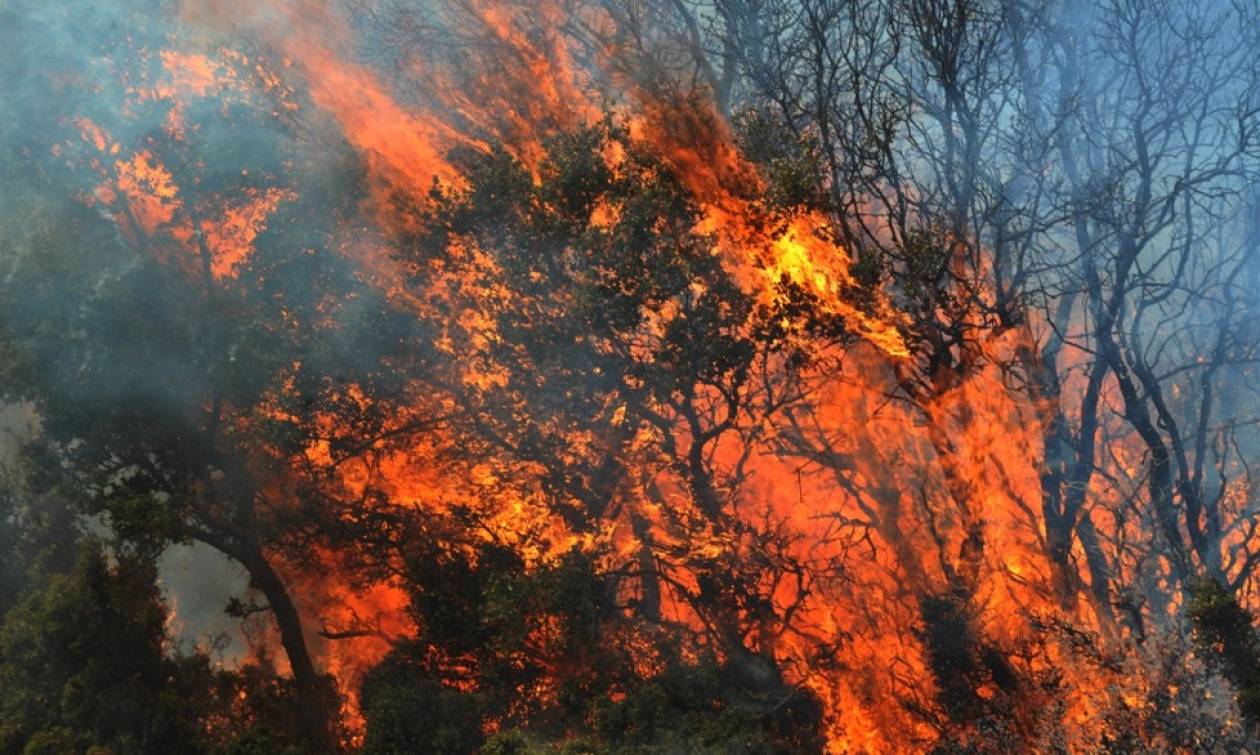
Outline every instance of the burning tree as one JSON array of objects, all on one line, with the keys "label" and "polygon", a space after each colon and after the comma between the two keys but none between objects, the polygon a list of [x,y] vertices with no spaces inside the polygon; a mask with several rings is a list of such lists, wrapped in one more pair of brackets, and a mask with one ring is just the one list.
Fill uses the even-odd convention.
[{"label": "burning tree", "polygon": [[[32,719],[32,699],[84,683],[140,700],[174,690],[195,700],[199,747],[383,752],[778,751],[1232,750],[1254,745],[1256,525],[1255,319],[1260,12],[1246,3],[1120,2],[1041,4],[963,0],[516,3],[511,0],[410,3],[356,1],[337,5],[120,2],[99,17],[25,3],[10,9],[3,91],[15,102],[4,122],[1,337],[5,396],[34,416],[4,513],[22,558],[5,560],[0,672],[18,691],[0,700],[2,747],[161,749],[171,731],[127,713],[117,733],[99,724],[106,707]],[[167,546],[195,540],[241,566],[248,580],[228,611],[252,629],[253,646],[211,672],[209,649],[173,651],[155,566]],[[31,622],[52,626],[52,643],[88,649],[61,619],[99,604],[145,639],[139,687],[57,666],[39,674],[24,650]],[[31,523],[70,504],[96,536]],[[32,67],[40,34],[56,36],[48,66]]]}]

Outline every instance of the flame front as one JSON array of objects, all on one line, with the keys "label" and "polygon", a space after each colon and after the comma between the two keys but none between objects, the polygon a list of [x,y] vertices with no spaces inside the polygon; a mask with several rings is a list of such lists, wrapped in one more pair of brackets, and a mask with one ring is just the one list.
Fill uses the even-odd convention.
[{"label": "flame front", "polygon": [[[281,207],[307,199],[307,187],[266,175],[235,176],[233,189],[189,178],[200,111],[239,104],[302,134],[335,132],[357,156],[365,188],[349,208],[331,196],[339,226],[330,238],[345,263],[431,340],[423,368],[407,373],[388,403],[355,383],[319,388],[327,404],[302,417],[289,408],[301,389],[291,379],[271,407],[226,409],[220,422],[240,428],[306,428],[317,438],[294,457],[261,447],[252,461],[270,492],[298,511],[315,499],[346,522],[371,515],[462,523],[454,549],[489,543],[517,552],[526,571],[554,566],[575,552],[593,559],[602,573],[620,573],[624,617],[645,615],[688,638],[687,657],[711,653],[727,664],[769,660],[787,685],[817,697],[830,753],[920,751],[949,731],[965,747],[996,721],[1029,750],[1086,751],[1107,736],[1117,715],[1139,716],[1169,692],[1154,652],[1112,607],[1089,600],[1090,545],[1075,538],[1058,564],[1044,512],[1049,437],[1056,417],[1077,422],[1070,397],[1085,393],[1084,353],[1067,346],[1050,368],[1066,376],[1061,400],[1029,389],[1039,350],[1055,325],[1040,317],[995,325],[996,276],[983,260],[968,273],[975,287],[960,326],[957,368],[935,367],[916,350],[916,327],[884,273],[863,270],[823,210],[766,202],[768,178],[741,150],[726,118],[708,96],[633,75],[629,45],[603,10],[476,1],[444,7],[439,24],[455,45],[478,43],[481,57],[411,54],[398,61],[390,78],[358,48],[345,18],[317,4],[188,3],[186,22],[243,29],[240,49],[184,37],[146,55],[158,65],[154,82],[127,81],[128,103],[165,103],[168,115],[143,139],[125,143],[86,115],[76,121],[81,143],[54,146],[89,166],[95,186],[80,199],[109,217],[132,245],[215,290],[267,285],[251,273],[256,245]],[[476,225],[444,227],[482,178],[468,166],[500,166],[538,197],[531,211],[546,214],[559,154],[594,133],[607,186],[641,186],[657,180],[682,188],[691,225],[675,228],[689,281],[659,284],[670,296],[644,299],[611,336],[566,331],[565,312],[587,306],[564,281],[598,279],[569,248],[547,248],[526,274]],[[362,733],[356,698],[363,675],[424,620],[402,584],[404,541],[385,558],[322,543],[305,554],[271,553],[295,594],[321,664],[338,680],[350,731]],[[1082,515],[1124,583],[1170,579],[1171,565],[1134,561],[1125,546],[1144,537],[1138,518],[1118,515],[1144,483],[1142,445],[1129,425],[1115,421]],[[715,337],[751,351],[739,362],[663,392],[651,388],[680,326],[725,286],[742,307],[714,306]],[[642,208],[615,190],[601,189],[568,237],[608,249]],[[565,362],[568,349],[626,369],[609,376]],[[551,328],[576,344],[518,343],[530,328]],[[377,415],[377,435],[355,439],[344,418]],[[519,695],[544,701],[559,694],[546,680]],[[1113,377],[1099,388],[1103,404],[1125,401]],[[503,245],[530,244],[504,216]],[[1236,532],[1229,548],[1252,549],[1255,529]],[[661,660],[645,653],[636,672],[651,677]],[[728,586],[713,584],[732,563],[742,565]],[[381,543],[420,534],[381,531]],[[1091,316],[1077,307],[1068,318],[1077,327]],[[545,626],[533,642],[548,647]]]}]

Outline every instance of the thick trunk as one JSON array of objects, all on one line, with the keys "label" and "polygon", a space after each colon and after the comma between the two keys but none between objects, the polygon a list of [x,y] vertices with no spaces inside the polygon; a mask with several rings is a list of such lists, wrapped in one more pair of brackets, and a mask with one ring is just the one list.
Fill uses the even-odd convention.
[{"label": "thick trunk", "polygon": [[241,564],[247,570],[251,585],[263,594],[275,619],[281,640],[292,671],[310,751],[319,755],[335,753],[340,750],[334,732],[334,701],[327,685],[318,673],[306,643],[300,615],[283,581],[257,545],[242,538],[191,527],[185,532],[188,536],[207,544]]},{"label": "thick trunk", "polygon": [[313,751],[319,753],[332,753],[338,750],[333,732],[331,702],[328,687],[317,671],[305,641],[300,615],[282,580],[259,550],[252,549],[241,559],[250,576],[251,582],[265,597],[275,619],[282,643],[289,661],[300,702],[308,739]]}]

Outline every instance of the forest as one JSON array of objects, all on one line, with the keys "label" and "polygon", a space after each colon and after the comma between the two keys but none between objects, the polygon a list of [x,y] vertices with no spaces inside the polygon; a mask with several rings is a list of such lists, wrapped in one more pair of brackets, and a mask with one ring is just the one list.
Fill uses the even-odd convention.
[{"label": "forest", "polygon": [[1260,746],[1260,0],[0,0],[0,755],[626,755],[868,753],[1238,753]]}]

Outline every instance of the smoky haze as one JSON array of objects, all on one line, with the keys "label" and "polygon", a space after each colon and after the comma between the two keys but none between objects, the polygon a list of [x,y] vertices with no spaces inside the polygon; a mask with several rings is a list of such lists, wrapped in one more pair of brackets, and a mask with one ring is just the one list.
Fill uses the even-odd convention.
[{"label": "smoky haze", "polygon": [[[1103,741],[1150,752],[1255,747],[1260,643],[1253,629],[1260,560],[1260,378],[1260,3],[1236,1],[762,0],[557,2],[350,0],[335,2],[9,1],[0,14],[0,456],[30,500],[4,512],[15,533],[32,505],[69,506],[118,564],[149,563],[166,597],[168,656],[209,653],[227,668],[256,716],[316,752],[375,747],[440,708],[461,753],[501,740],[630,752],[742,745],[776,752],[1079,749]],[[70,567],[19,564],[26,595]],[[256,671],[281,689],[271,710],[243,680]]]}]

